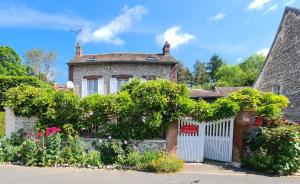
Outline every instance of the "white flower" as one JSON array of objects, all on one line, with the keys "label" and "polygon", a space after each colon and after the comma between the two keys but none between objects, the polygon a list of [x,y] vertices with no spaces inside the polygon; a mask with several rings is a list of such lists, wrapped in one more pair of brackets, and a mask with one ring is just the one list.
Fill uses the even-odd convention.
[{"label": "white flower", "polygon": [[125,140],[124,143],[125,144],[129,143]]}]

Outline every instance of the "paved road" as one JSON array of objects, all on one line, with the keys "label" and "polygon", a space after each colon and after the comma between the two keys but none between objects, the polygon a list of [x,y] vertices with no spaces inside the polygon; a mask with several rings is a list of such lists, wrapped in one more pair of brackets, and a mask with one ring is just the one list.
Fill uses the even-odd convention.
[{"label": "paved road", "polygon": [[269,184],[267,183],[276,184],[300,184],[300,177],[271,177],[260,175],[249,174],[245,172],[239,172],[215,169],[209,169],[206,171],[201,170],[203,169],[188,168],[179,173],[173,174],[157,174],[129,171],[94,169],[63,168],[44,168],[26,167],[6,165],[0,165],[0,184],[101,184],[153,184],[189,184],[193,183],[208,184]]}]

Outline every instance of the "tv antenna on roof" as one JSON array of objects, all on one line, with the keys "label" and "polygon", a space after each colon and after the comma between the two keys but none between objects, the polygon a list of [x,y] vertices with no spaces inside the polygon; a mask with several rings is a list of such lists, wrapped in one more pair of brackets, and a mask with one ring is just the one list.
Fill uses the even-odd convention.
[{"label": "tv antenna on roof", "polygon": [[69,31],[76,34],[76,39],[78,35],[82,30],[81,28],[77,29],[72,29]]}]

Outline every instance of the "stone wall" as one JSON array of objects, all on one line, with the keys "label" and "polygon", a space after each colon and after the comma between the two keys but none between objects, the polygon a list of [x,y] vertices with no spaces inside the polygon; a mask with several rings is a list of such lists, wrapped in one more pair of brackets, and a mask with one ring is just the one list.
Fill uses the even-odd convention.
[{"label": "stone wall", "polygon": [[254,86],[256,88],[265,91],[273,91],[274,87],[279,86],[281,87],[281,94],[287,96],[289,99],[289,105],[285,112],[285,118],[295,121],[300,121],[300,16],[294,12],[288,11],[285,14],[281,27],[274,41],[274,44],[267,59],[266,64]]},{"label": "stone wall", "polygon": [[17,132],[18,130],[23,129],[26,131],[24,132],[32,132],[36,123],[38,119],[37,117],[33,117],[27,118],[29,117],[16,116],[12,110],[12,109],[5,107],[5,132],[6,137],[10,137],[13,132]]},{"label": "stone wall", "polygon": [[104,85],[105,93],[109,93],[109,81],[113,74],[114,75],[133,75],[133,77],[138,77],[140,78],[144,76],[156,76],[160,78],[169,79],[170,79],[171,65],[155,64],[136,64],[130,63],[132,64],[110,64],[80,65],[76,65],[72,66],[72,71],[73,77],[72,77],[74,85],[74,91],[78,94],[80,95],[81,91],[81,80],[82,80],[84,76],[93,76],[91,75],[102,76],[104,79]]},{"label": "stone wall", "polygon": [[[130,142],[133,144],[133,149],[134,149],[140,152],[143,152],[147,150],[156,151],[166,151],[166,140],[145,140],[141,141],[134,141]],[[98,143],[96,144],[102,143],[108,141],[108,139],[92,138],[85,138],[84,140],[88,145],[88,149],[91,150],[93,149],[93,145],[92,147],[93,142]]]}]

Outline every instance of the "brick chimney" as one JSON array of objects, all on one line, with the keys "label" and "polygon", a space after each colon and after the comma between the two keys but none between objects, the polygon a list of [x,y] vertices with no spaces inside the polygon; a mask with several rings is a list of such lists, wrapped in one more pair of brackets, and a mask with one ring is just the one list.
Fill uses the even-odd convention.
[{"label": "brick chimney", "polygon": [[79,42],[77,42],[76,47],[76,57],[79,57],[83,55],[83,53]]},{"label": "brick chimney", "polygon": [[163,55],[164,55],[168,56],[170,53],[170,43],[169,45],[168,41],[166,41],[163,47],[162,52],[163,50]]}]

